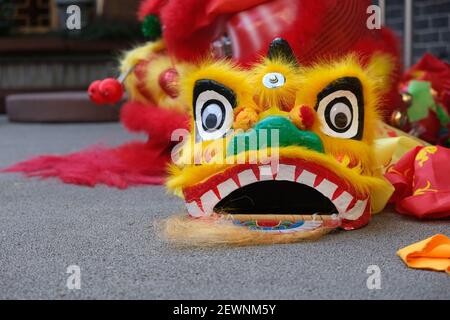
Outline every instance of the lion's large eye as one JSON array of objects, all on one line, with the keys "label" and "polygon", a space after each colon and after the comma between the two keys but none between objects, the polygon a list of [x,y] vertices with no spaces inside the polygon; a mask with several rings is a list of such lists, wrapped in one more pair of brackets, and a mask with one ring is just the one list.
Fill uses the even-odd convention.
[{"label": "lion's large eye", "polygon": [[198,80],[195,85],[193,102],[194,110],[194,116],[196,127],[196,141],[205,141],[217,139],[224,137],[231,128],[234,118],[233,109],[236,105],[236,98],[233,91],[221,84],[212,80]]},{"label": "lion's large eye", "polygon": [[363,131],[364,111],[361,82],[356,78],[342,78],[333,82],[318,95],[318,100],[316,108],[318,116],[322,123],[322,131],[329,136],[340,138],[355,139],[361,139]]},{"label": "lion's large eye", "polygon": [[335,131],[344,130],[348,129],[352,122],[353,116],[352,108],[344,102],[338,102],[331,106],[329,117],[329,122],[331,122],[330,126],[332,126]]},{"label": "lion's large eye", "polygon": [[202,126],[205,131],[210,132],[214,132],[215,130],[219,130],[223,123],[225,119],[225,115],[226,111],[223,105],[220,101],[216,100],[210,100],[201,113],[202,121]]}]

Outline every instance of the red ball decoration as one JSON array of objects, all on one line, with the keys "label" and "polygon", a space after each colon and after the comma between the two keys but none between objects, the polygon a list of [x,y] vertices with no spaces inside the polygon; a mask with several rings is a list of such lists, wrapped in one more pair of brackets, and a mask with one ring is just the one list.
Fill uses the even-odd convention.
[{"label": "red ball decoration", "polygon": [[159,77],[159,84],[161,88],[166,94],[172,98],[174,98],[178,97],[179,93],[179,75],[176,69],[174,68],[170,68],[161,73]]},{"label": "red ball decoration", "polygon": [[106,99],[107,103],[113,104],[117,103],[122,99],[124,92],[122,84],[116,79],[112,78],[109,78],[102,80],[99,86],[99,90],[102,96]]},{"label": "red ball decoration", "polygon": [[93,82],[92,82],[88,89],[88,93],[91,101],[95,103],[95,104],[102,105],[107,103],[107,101],[105,97],[100,93],[99,87],[102,81],[101,80],[97,80]]}]

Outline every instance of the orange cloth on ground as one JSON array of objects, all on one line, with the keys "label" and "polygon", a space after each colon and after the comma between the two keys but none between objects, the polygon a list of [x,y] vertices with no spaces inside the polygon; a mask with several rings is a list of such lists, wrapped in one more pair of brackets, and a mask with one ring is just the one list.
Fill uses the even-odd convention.
[{"label": "orange cloth on ground", "polygon": [[437,271],[446,271],[450,276],[450,239],[444,235],[438,234],[424,240],[413,244],[397,251],[397,255],[406,263],[408,267],[420,269],[425,269]]}]

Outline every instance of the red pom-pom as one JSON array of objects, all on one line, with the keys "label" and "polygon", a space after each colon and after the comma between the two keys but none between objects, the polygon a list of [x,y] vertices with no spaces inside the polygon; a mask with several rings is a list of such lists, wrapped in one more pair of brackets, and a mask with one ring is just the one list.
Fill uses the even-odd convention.
[{"label": "red pom-pom", "polygon": [[307,106],[301,106],[300,109],[300,116],[305,129],[307,129],[311,128],[314,123],[314,114],[311,108]]},{"label": "red pom-pom", "polygon": [[112,78],[108,78],[100,82],[99,88],[100,94],[105,98],[107,102],[113,104],[117,103],[122,99],[124,91],[123,88],[122,84],[116,79]]},{"label": "red pom-pom", "polygon": [[162,89],[166,94],[172,98],[174,98],[178,97],[179,93],[179,75],[176,69],[174,68],[170,68],[161,73],[159,77],[159,84]]},{"label": "red pom-pom", "polygon": [[105,97],[100,93],[99,87],[102,81],[101,80],[97,80],[93,82],[92,82],[88,89],[88,93],[91,101],[95,103],[95,104],[102,105],[107,103],[107,101]]}]

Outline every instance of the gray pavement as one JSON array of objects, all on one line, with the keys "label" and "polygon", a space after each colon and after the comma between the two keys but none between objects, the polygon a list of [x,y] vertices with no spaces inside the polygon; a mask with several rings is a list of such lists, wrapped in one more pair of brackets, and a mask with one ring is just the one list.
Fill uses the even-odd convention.
[{"label": "gray pavement", "polygon": [[[374,218],[368,227],[352,232],[338,232],[327,236],[316,242],[259,247],[200,249],[182,249],[171,246],[158,237],[153,226],[155,221],[182,210],[182,202],[166,193],[162,187],[136,187],[123,191],[106,187],[91,188],[65,185],[56,180],[26,179],[16,174],[0,174],[0,298],[7,299],[335,299],[450,299],[450,277],[443,273],[408,269],[396,255],[397,249],[438,233],[450,234],[450,220],[422,222],[395,214],[391,208]],[[34,124],[11,124],[0,116],[0,168],[41,153],[67,153],[98,142],[115,145],[137,137],[129,135],[117,124],[38,125]],[[69,290],[66,286],[67,277],[66,270],[69,265],[78,265],[81,269],[81,290]],[[381,290],[369,290],[366,285],[367,269],[371,265],[378,265],[381,270]]]}]

